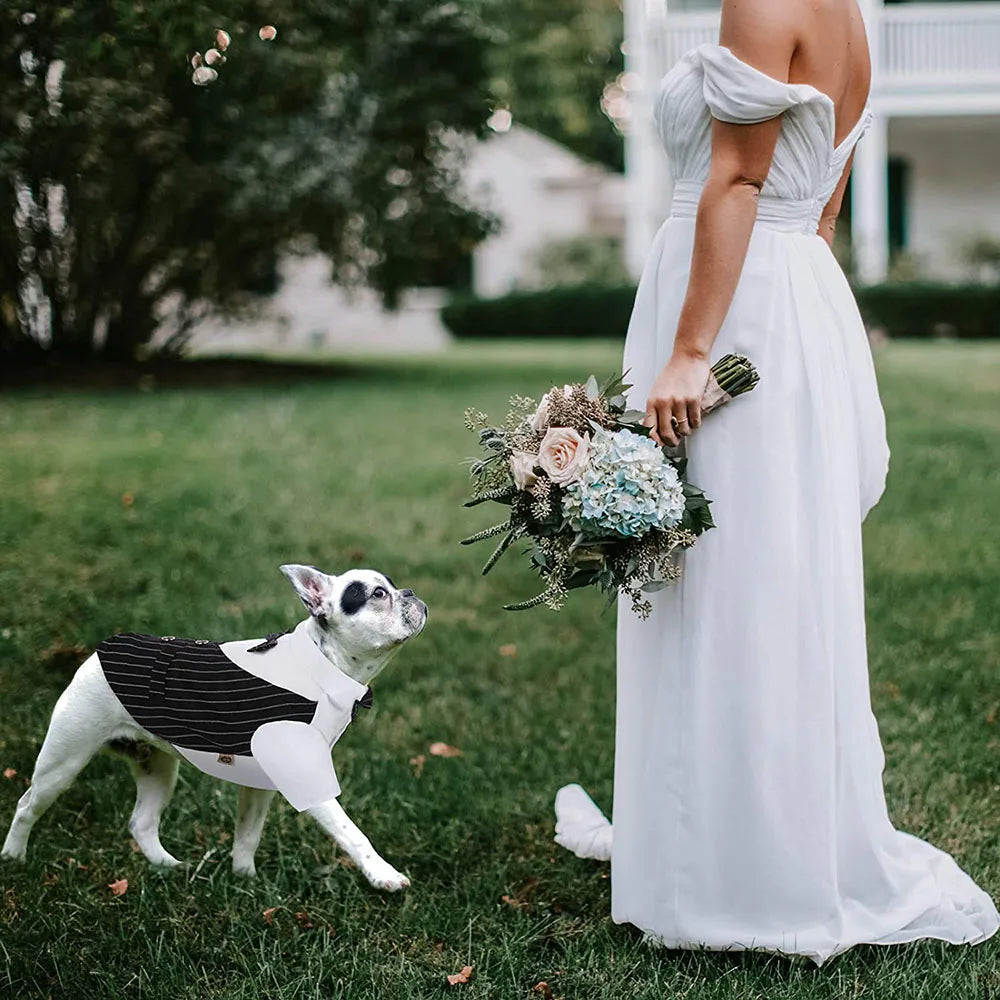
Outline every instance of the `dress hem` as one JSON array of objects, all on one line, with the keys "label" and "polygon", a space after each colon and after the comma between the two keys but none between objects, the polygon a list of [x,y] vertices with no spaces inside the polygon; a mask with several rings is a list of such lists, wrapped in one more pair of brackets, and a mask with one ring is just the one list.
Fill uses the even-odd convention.
[{"label": "dress hem", "polygon": [[992,938],[1000,928],[1000,923],[994,923],[992,928],[977,935],[963,938],[950,937],[925,931],[915,931],[911,936],[895,937],[903,931],[890,932],[879,939],[862,939],[825,951],[795,950],[772,944],[739,943],[723,944],[708,944],[667,937],[644,929],[627,919],[613,918],[613,922],[620,925],[631,924],[643,933],[643,943],[672,950],[723,952],[738,952],[751,951],[782,956],[790,959],[805,958],[811,960],[819,967],[829,960],[857,946],[868,945],[883,947],[912,943],[923,940],[943,942],[955,946],[980,944]]}]

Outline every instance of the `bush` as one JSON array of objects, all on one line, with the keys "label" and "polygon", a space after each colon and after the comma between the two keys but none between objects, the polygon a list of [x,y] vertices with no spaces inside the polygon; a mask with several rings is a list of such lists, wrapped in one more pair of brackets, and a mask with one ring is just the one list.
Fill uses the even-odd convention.
[{"label": "bush", "polygon": [[868,286],[856,290],[860,310],[867,324],[884,327],[891,337],[930,337],[944,334],[965,338],[1000,337],[1000,285],[955,285],[921,282],[906,282]]},{"label": "bush", "polygon": [[624,337],[635,294],[634,286],[579,285],[532,292],[516,292],[498,298],[481,299],[470,296],[455,297],[442,311],[442,321],[457,338],[552,337]]},{"label": "bush", "polygon": [[[442,310],[442,320],[457,338],[553,337],[624,337],[636,291],[633,286],[580,285],[539,291],[523,291],[487,300],[465,295],[454,299]],[[866,325],[884,327],[891,337],[935,337],[943,334],[966,338],[1000,337],[1000,285],[955,285],[920,282],[902,282],[868,286],[854,290]]]},{"label": "bush", "polygon": [[[456,137],[482,133],[486,116],[488,30],[471,5],[427,0],[308,2],[304,0],[232,0],[219,9],[196,0],[62,0],[35,5],[4,4],[0,52],[0,359],[131,360],[154,346],[176,353],[207,307],[228,308],[249,288],[266,288],[278,255],[301,246],[331,258],[333,278],[347,285],[367,280],[392,303],[400,291],[455,259],[457,247],[473,247],[492,227],[462,196]],[[232,43],[216,83],[194,85],[191,52],[216,44],[216,25],[224,25]],[[280,32],[273,44],[257,37],[264,15]]]},{"label": "bush", "polygon": [[629,276],[625,263],[621,240],[614,237],[595,235],[582,235],[548,242],[535,256],[534,277],[529,287],[536,289],[588,284],[610,285],[621,286],[629,283]]}]

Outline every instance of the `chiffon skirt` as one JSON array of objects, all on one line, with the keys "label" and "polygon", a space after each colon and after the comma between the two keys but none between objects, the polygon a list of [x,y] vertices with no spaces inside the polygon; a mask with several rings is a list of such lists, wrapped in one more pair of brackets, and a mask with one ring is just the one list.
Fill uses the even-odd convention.
[{"label": "chiffon skirt", "polygon": [[[972,944],[994,934],[1000,920],[994,904],[948,854],[891,826],[881,780],[884,758],[869,699],[860,523],[883,492],[888,462],[884,420],[866,335],[849,285],[826,243],[816,234],[782,231],[757,224],[731,308],[713,349],[713,360],[730,351],[749,355],[762,375],[755,390],[711,414],[688,442],[689,476],[712,500],[716,526],[687,553],[680,584],[651,595],[653,614],[643,622],[621,601],[618,622],[617,730],[612,855],[612,918],[635,925],[666,946],[769,950],[807,955],[819,962],[859,942],[894,943],[927,937]],[[695,219],[671,217],[659,231],[640,284],[624,351],[632,405],[642,410],[652,381],[669,357],[691,259]]]}]

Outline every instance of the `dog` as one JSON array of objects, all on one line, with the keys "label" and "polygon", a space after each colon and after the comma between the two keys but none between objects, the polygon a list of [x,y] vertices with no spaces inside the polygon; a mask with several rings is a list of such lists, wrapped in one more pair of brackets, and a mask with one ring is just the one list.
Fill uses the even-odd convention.
[{"label": "dog", "polygon": [[42,814],[71,783],[98,750],[106,747],[127,757],[138,789],[128,828],[145,857],[155,866],[176,867],[181,863],[164,849],[159,838],[160,817],[172,794],[182,756],[204,772],[241,786],[231,858],[235,873],[256,875],[254,859],[269,805],[277,789],[297,810],[307,812],[356,864],[373,887],[392,892],[407,888],[410,880],[382,858],[336,800],[340,792],[330,750],[360,707],[371,706],[370,683],[406,641],[421,632],[427,620],[427,606],[409,590],[397,590],[386,575],[362,568],[332,577],[308,565],[281,566],[310,615],[290,632],[255,640],[224,643],[124,634],[107,640],[84,662],[58,700],[36,762],[31,785],[19,801],[0,856],[23,861],[32,828]]}]

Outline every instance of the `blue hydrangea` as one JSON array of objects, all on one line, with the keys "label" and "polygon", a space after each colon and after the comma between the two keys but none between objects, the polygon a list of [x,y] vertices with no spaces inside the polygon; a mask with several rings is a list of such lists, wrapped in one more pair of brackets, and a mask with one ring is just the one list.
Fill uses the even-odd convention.
[{"label": "blue hydrangea", "polygon": [[653,529],[666,529],[676,526],[684,515],[685,503],[682,483],[673,464],[665,458],[659,446],[651,440],[625,429],[612,432],[602,429],[594,432],[591,439],[588,466],[580,479],[567,485],[562,509],[573,529],[590,536],[614,533],[627,537],[641,537]]}]

